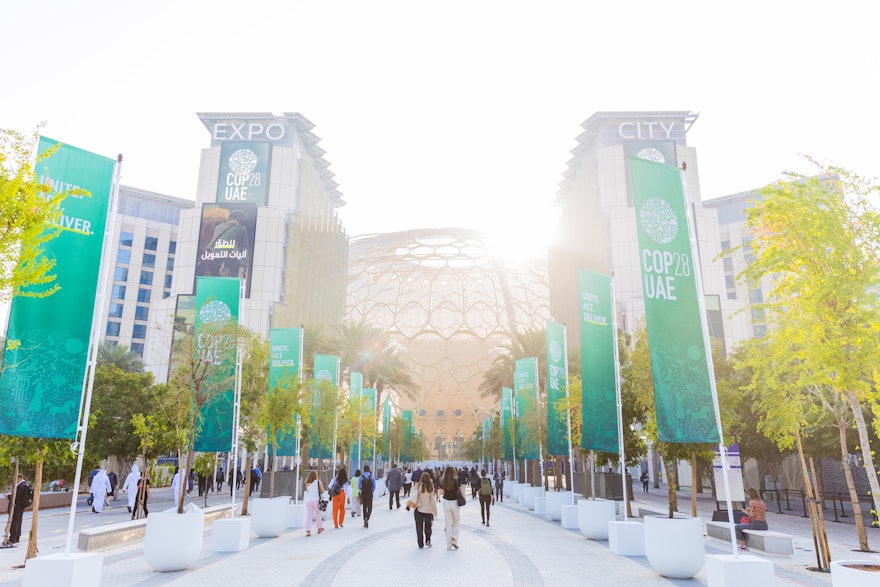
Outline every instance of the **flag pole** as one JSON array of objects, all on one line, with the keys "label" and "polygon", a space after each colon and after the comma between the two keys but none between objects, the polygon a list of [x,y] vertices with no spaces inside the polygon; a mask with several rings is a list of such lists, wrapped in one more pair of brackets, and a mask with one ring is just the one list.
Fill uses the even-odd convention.
[{"label": "flag pole", "polygon": [[[706,316],[705,296],[703,286],[700,250],[696,241],[696,229],[687,184],[687,162],[682,162],[680,170],[680,178],[684,198],[689,237],[694,261],[694,274],[701,325],[710,386],[719,438],[719,449],[722,465],[722,474],[726,497],[726,503],[728,514],[728,523],[731,539],[731,548],[734,556],[738,558],[739,554],[736,541],[729,474],[730,469],[727,457],[727,452],[724,442],[720,409],[717,391],[711,344]],[[696,492],[696,487],[691,489]]]},{"label": "flag pole", "polygon": [[[568,474],[569,472],[569,490],[571,493],[571,505],[575,505],[574,496],[573,478],[574,458],[572,441],[571,420],[571,406],[567,411],[568,448],[569,454]],[[567,350],[567,344],[566,344],[564,356],[564,376],[566,396],[567,400],[570,396],[570,391],[568,381],[569,375]],[[563,332],[563,340],[567,342],[567,329],[564,323],[562,326]]]},{"label": "flag pole", "polygon": [[112,237],[115,231],[115,224],[121,178],[121,171],[123,156],[118,154],[111,186],[111,194],[106,219],[96,297],[97,302],[93,310],[90,338],[89,354],[86,372],[84,376],[84,390],[80,403],[80,418],[77,428],[80,437],[71,444],[71,450],[77,453],[77,462],[70,509],[65,547],[65,555],[71,555],[77,503],[77,497],[82,476],[82,471],[94,383],[100,335],[100,327],[104,314],[105,291],[111,265],[110,254],[112,247]]},{"label": "flag pole", "polygon": [[611,278],[611,321],[613,336],[613,346],[615,377],[615,385],[617,408],[618,432],[619,455],[624,506],[623,511],[624,522],[628,521],[627,505],[629,498],[627,491],[628,484],[626,478],[626,458],[624,441],[623,426],[622,398],[618,341],[616,313],[616,301],[614,285],[614,277],[612,273]]},{"label": "flag pole", "polygon": [[[239,433],[241,401],[242,361],[242,354],[241,341],[237,342],[234,391],[233,416],[233,425],[231,441],[231,450],[232,460],[235,470],[233,480],[237,483],[237,463],[239,443]],[[235,518],[236,512],[236,488],[233,484],[231,487],[231,518]],[[240,280],[239,301],[244,297],[245,287],[245,280]],[[238,312],[238,324],[241,325],[241,316],[243,312]]]}]

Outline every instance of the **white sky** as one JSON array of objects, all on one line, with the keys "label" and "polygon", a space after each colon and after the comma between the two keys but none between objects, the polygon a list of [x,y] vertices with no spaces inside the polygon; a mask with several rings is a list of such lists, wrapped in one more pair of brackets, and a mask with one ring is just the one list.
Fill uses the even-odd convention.
[{"label": "white sky", "polygon": [[45,135],[111,157],[124,154],[123,184],[193,199],[201,149],[209,145],[209,134],[195,115],[197,111],[297,111],[312,121],[347,205],[340,212],[349,235],[436,226],[467,226],[522,235],[529,226],[545,233],[553,214],[551,203],[583,121],[598,110],[692,110],[701,114],[688,136],[688,144],[697,148],[703,199],[756,188],[777,179],[784,169],[808,170],[795,156],[802,151],[872,177],[880,174],[880,120],[875,112],[880,88],[880,60],[875,13],[867,2],[759,1],[722,2],[468,1],[173,1],[46,0],[2,3],[0,127],[29,131],[46,120]]}]

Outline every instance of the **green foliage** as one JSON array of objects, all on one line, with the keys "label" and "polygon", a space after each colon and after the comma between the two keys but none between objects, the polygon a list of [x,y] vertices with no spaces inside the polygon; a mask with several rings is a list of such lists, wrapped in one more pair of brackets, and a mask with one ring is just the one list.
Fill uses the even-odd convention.
[{"label": "green foliage", "polygon": [[137,372],[142,373],[144,369],[143,361],[139,355],[130,351],[128,346],[122,345],[115,345],[105,341],[101,341],[98,348],[98,365],[112,365],[121,370],[127,372]]},{"label": "green foliage", "polygon": [[[34,133],[30,138],[14,130],[0,129],[0,300],[8,299],[13,295],[33,297],[43,297],[53,294],[58,289],[53,272],[56,261],[45,256],[45,245],[61,232],[54,224],[61,212],[61,203],[67,195],[90,196],[85,190],[78,189],[54,195],[49,185],[41,183],[34,173],[34,164],[40,127]],[[42,161],[53,153],[54,148],[37,158]]]},{"label": "green foliage", "polygon": [[39,439],[0,435],[0,487],[11,486],[15,465],[14,459],[19,460],[19,471],[27,480],[34,481],[37,461],[43,459],[43,478],[45,483],[55,479],[64,479],[66,485],[72,485],[75,479],[76,463],[76,453],[70,450],[71,440]]}]

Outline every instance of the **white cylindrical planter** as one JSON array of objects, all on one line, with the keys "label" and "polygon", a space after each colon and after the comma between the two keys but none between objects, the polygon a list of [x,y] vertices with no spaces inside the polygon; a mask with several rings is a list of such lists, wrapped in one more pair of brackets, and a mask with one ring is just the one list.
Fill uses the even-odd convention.
[{"label": "white cylindrical planter", "polygon": [[546,501],[546,514],[553,520],[557,521],[561,520],[561,507],[564,505],[574,505],[573,496],[572,492],[568,491],[562,491],[558,492],[550,492],[545,495]]},{"label": "white cylindrical planter", "polygon": [[645,528],[645,547],[647,559],[655,571],[664,577],[682,579],[694,577],[703,568],[705,561],[705,549],[702,522],[699,518],[670,518],[663,516],[646,516],[644,520]]},{"label": "white cylindrical planter", "polygon": [[535,497],[534,500],[534,510],[535,514],[540,515],[546,515],[546,497]]},{"label": "white cylindrical planter", "polygon": [[523,487],[524,489],[524,484],[520,483],[513,483],[511,485],[510,498],[514,501],[521,502],[521,494]]},{"label": "white cylindrical planter", "polygon": [[608,540],[608,523],[616,519],[616,502],[609,500],[592,500],[582,499],[578,501],[578,526],[581,532],[586,538],[594,540]]},{"label": "white cylindrical planter", "polygon": [[534,509],[534,499],[543,495],[544,491],[543,487],[529,487],[524,487],[521,493],[521,505],[526,508],[531,510]]},{"label": "white cylindrical planter", "polygon": [[144,542],[144,556],[148,565],[156,571],[164,572],[184,570],[190,566],[198,557],[202,549],[204,524],[204,513],[198,506],[188,503],[183,514],[177,514],[177,508],[153,513],[147,518]]},{"label": "white cylindrical planter", "polygon": [[251,528],[258,537],[278,537],[288,528],[290,499],[287,495],[278,498],[268,499],[254,499],[250,501],[249,507],[251,522]]},{"label": "white cylindrical planter", "polygon": [[854,560],[832,561],[830,566],[832,582],[833,587],[875,587],[880,584],[880,559],[876,560]]},{"label": "white cylindrical planter", "polygon": [[100,584],[103,561],[103,553],[75,553],[65,554],[59,553],[28,559],[26,563],[22,587],[43,587],[47,585],[63,587],[84,587]]},{"label": "white cylindrical planter", "polygon": [[505,480],[502,486],[502,496],[506,498],[510,498],[511,496],[511,488],[513,484],[513,481],[507,481]]}]

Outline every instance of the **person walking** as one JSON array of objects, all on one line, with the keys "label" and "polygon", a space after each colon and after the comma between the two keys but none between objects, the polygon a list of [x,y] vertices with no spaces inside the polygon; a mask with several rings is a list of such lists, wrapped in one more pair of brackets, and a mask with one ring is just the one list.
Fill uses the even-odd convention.
[{"label": "person walking", "polygon": [[641,483],[642,481],[643,488],[643,492],[648,494],[649,490],[649,476],[646,470],[641,474],[640,479]]},{"label": "person walking", "polygon": [[329,490],[332,500],[332,517],[335,528],[342,528],[344,523],[346,503],[349,501],[350,487],[347,471],[344,467],[340,467],[335,478],[330,483]]},{"label": "person walking", "polygon": [[481,512],[482,524],[488,527],[490,518],[490,506],[494,504],[495,500],[494,495],[494,490],[491,479],[488,476],[487,470],[483,468],[478,491]]},{"label": "person walking", "polygon": [[503,502],[503,485],[505,477],[505,473],[503,468],[497,468],[494,475],[495,484],[496,500]]},{"label": "person walking", "polygon": [[225,476],[222,467],[218,469],[215,480],[216,482],[216,490],[218,493],[221,491]]},{"label": "person walking", "polygon": [[391,470],[386,477],[386,484],[389,494],[389,510],[392,510],[395,498],[398,510],[400,507],[400,491],[403,484],[403,476],[396,463],[394,463]]},{"label": "person walking", "polygon": [[144,518],[148,517],[148,500],[150,496],[150,482],[146,475],[146,471],[141,472],[141,476],[136,485],[136,500],[131,519],[139,519],[141,511],[143,512],[143,516]]},{"label": "person walking", "polygon": [[365,465],[363,474],[359,478],[359,495],[363,511],[364,527],[368,529],[373,506],[373,498],[376,487],[376,482],[371,473],[369,465]]},{"label": "person walking", "polygon": [[17,482],[11,494],[7,494],[8,504],[12,507],[11,511],[12,515],[9,533],[8,544],[17,544],[20,540],[22,521],[24,511],[28,505],[28,487],[23,475],[19,474],[17,477]]},{"label": "person walking", "polygon": [[349,498],[351,511],[351,516],[355,517],[361,514],[360,494],[359,485],[361,473],[360,469],[357,469],[349,484],[350,488]]},{"label": "person walking", "polygon": [[97,513],[101,513],[105,504],[105,500],[112,490],[106,469],[101,468],[91,484],[90,489],[93,499],[92,508],[92,512]]},{"label": "person walking", "polygon": [[133,464],[131,470],[131,471],[124,481],[121,491],[127,494],[128,499],[127,504],[127,509],[130,514],[132,512],[137,500],[137,486],[141,477],[139,469],[137,464]]},{"label": "person walking", "polygon": [[449,465],[444,473],[440,488],[443,501],[443,506],[445,521],[445,529],[447,544],[447,550],[459,550],[458,542],[460,519],[460,512],[458,502],[458,496],[461,491],[461,486],[456,477],[455,470]]},{"label": "person walking", "polygon": [[112,501],[116,501],[116,489],[118,485],[118,478],[115,472],[111,470],[108,473],[108,478],[111,486],[111,490],[108,494],[106,504],[109,508],[111,499],[112,497]]},{"label": "person walking", "polygon": [[476,467],[471,467],[468,476],[468,483],[471,487],[472,499],[476,499],[478,495],[478,491],[480,483],[480,477],[477,472]]},{"label": "person walking", "polygon": [[404,471],[404,478],[403,489],[405,498],[410,496],[413,481],[412,472],[408,467]]},{"label": "person walking", "polygon": [[418,547],[422,550],[425,546],[431,548],[432,526],[433,521],[437,514],[437,507],[434,498],[434,487],[431,474],[423,471],[420,480],[416,483],[414,488],[416,492],[415,498],[407,504],[407,511],[413,506]]},{"label": "person walking", "polygon": [[306,509],[305,532],[307,537],[311,536],[311,532],[313,517],[316,524],[318,535],[324,531],[321,519],[321,511],[319,508],[319,499],[324,490],[323,486],[315,470],[311,470],[308,475],[305,483],[304,498]]}]

